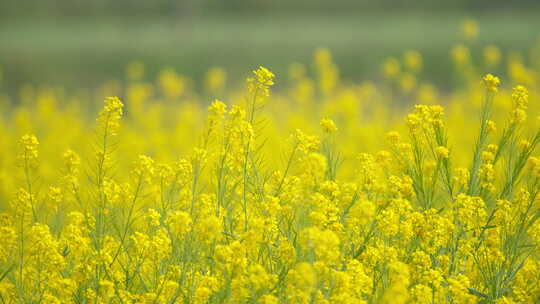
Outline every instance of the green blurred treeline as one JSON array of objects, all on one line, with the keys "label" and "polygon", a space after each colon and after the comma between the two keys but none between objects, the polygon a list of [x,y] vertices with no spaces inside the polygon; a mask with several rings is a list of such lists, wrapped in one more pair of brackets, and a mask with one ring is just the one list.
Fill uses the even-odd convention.
[{"label": "green blurred treeline", "polygon": [[423,10],[446,11],[450,10],[471,12],[472,11],[483,12],[491,10],[526,10],[540,7],[540,0],[521,0],[517,1],[501,0],[372,0],[180,0],[116,0],[112,1],[106,0],[0,0],[0,15],[4,18],[28,16],[59,17],[94,16],[157,16],[164,17],[168,16],[205,15],[228,13],[233,14],[295,13],[322,13],[326,14],[346,12],[353,10],[371,11],[400,10]]}]

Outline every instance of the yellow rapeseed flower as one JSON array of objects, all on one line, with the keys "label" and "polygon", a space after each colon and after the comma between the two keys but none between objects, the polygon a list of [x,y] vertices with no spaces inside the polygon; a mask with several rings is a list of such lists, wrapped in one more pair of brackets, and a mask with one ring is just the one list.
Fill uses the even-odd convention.
[{"label": "yellow rapeseed flower", "polygon": [[477,23],[475,20],[468,18],[463,21],[461,27],[462,33],[465,39],[469,40],[473,40],[477,38],[479,32],[479,28]]},{"label": "yellow rapeseed flower", "polygon": [[326,118],[325,118],[320,121],[320,125],[323,129],[324,132],[329,134],[332,133],[336,132],[338,129],[335,124],[333,120]]},{"label": "yellow rapeseed flower", "polygon": [[492,75],[492,74],[488,74],[484,76],[483,81],[485,86],[487,90],[492,92],[496,92],[498,91],[498,87],[500,84],[500,79],[497,77]]},{"label": "yellow rapeseed flower", "polygon": [[448,148],[447,148],[443,146],[439,146],[437,147],[436,147],[435,151],[438,157],[442,159],[447,159],[449,156],[449,152]]}]

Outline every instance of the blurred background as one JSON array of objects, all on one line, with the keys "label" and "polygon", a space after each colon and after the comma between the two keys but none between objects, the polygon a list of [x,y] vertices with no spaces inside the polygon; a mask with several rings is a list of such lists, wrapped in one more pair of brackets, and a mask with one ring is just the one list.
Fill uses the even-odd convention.
[{"label": "blurred background", "polygon": [[[450,55],[452,48],[465,40],[473,55],[481,54],[487,45],[497,45],[503,53],[507,50],[526,52],[540,39],[540,0],[506,1],[502,0],[452,1],[418,0],[293,0],[186,0],[182,1],[164,0],[94,0],[90,1],[78,0],[0,0],[0,66],[3,90],[12,91],[26,84],[40,84],[61,85],[67,88],[91,88],[111,79],[122,79],[130,62],[137,61],[144,62],[146,73],[150,80],[164,68],[173,68],[176,72],[194,79],[195,87],[211,67],[223,67],[231,81],[242,78],[259,65],[267,66],[278,75],[277,85],[286,73],[291,62],[302,62],[310,68],[315,48],[324,47],[330,51],[343,79],[347,81],[357,81],[380,78],[381,63],[389,56],[401,57],[405,50],[414,49],[422,53],[424,70],[422,76],[443,88],[451,83],[452,62]],[[463,31],[472,35],[467,41]],[[464,20],[475,20],[469,26]]]}]

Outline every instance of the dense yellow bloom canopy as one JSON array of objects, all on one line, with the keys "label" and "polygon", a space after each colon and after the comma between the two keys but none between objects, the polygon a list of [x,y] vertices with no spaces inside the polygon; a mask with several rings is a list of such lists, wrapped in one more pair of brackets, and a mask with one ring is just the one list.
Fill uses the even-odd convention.
[{"label": "dense yellow bloom canopy", "polygon": [[[531,66],[505,74],[505,84],[489,73],[483,78],[472,65],[474,57],[465,45],[451,51],[461,85],[451,91],[438,88],[422,78],[422,54],[412,50],[384,61],[380,82],[343,82],[327,48],[315,51],[313,76],[305,64],[292,64],[288,83],[261,66],[253,72],[239,91],[225,87],[225,72],[215,67],[205,80],[204,93],[193,92],[193,81],[170,69],[158,74],[154,82],[144,83],[142,62],[129,65],[126,87],[105,86],[97,92],[125,97],[105,97],[100,110],[85,96],[66,98],[66,93],[44,88],[25,91],[24,102],[15,102],[0,120],[0,303],[438,303],[536,303],[540,297],[540,183],[540,126],[529,118],[539,115],[537,72]],[[274,82],[283,82],[277,90]]]}]

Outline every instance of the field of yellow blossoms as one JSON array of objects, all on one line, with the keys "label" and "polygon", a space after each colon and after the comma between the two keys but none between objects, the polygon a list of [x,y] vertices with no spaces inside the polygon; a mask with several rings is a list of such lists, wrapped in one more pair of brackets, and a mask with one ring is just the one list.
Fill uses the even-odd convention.
[{"label": "field of yellow blossoms", "polygon": [[218,67],[210,70],[200,89],[188,78],[169,68],[150,80],[140,62],[129,64],[125,80],[106,83],[100,89],[67,93],[59,87],[24,86],[16,96],[0,95],[0,303],[463,303],[540,303],[540,125],[539,116],[540,54],[538,45],[523,53],[504,53],[494,46],[486,46],[483,54],[472,54],[465,42],[451,49],[448,60],[455,62],[452,74],[458,85],[438,88],[422,77],[422,54],[411,50],[382,62],[380,80],[355,82],[343,81],[328,49],[316,50],[313,64],[292,64],[288,75],[275,75],[263,66],[254,70],[240,88],[228,85],[226,72]]}]

